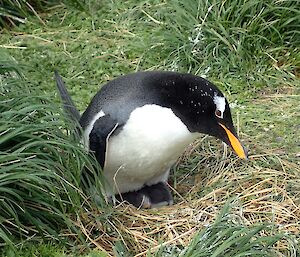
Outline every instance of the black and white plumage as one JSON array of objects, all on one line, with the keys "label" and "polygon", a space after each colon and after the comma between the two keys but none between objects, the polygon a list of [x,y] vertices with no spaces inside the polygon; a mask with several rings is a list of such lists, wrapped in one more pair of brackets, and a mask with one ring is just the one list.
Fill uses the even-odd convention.
[{"label": "black and white plumage", "polygon": [[[88,149],[94,152],[97,159],[103,169],[104,176],[110,186],[105,190],[108,197],[116,195],[117,199],[124,199],[136,206],[151,207],[172,204],[172,197],[166,185],[170,169],[188,145],[192,142],[202,133],[217,137],[232,147],[241,158],[246,158],[247,155],[237,136],[234,128],[228,103],[219,89],[208,81],[198,76],[173,72],[151,71],[135,73],[120,77],[107,83],[95,96],[79,120],[84,132],[83,138]],[[71,101],[62,95],[66,110],[77,119],[78,117],[75,107]],[[65,90],[60,76],[56,73],[58,89],[65,94]]]}]

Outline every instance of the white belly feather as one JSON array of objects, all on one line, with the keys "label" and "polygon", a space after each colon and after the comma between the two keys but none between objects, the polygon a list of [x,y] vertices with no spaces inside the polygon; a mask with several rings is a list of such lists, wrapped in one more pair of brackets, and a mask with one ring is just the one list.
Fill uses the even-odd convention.
[{"label": "white belly feather", "polygon": [[110,192],[107,192],[108,196],[112,194],[126,192],[140,189],[145,184],[149,185],[167,180],[170,168],[188,145],[195,140],[198,135],[197,133],[191,133],[180,119],[170,109],[153,104],[137,108],[131,114],[127,122],[120,133],[111,137],[108,141],[106,159],[104,169],[104,176],[110,184]]}]

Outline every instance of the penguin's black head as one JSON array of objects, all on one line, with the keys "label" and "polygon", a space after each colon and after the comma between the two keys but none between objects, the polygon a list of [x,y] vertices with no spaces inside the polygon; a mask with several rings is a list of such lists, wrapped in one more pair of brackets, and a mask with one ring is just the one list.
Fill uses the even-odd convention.
[{"label": "penguin's black head", "polygon": [[198,120],[196,126],[199,132],[208,134],[212,136],[216,137],[220,139],[232,148],[240,158],[247,159],[247,153],[245,149],[241,143],[238,137],[235,129],[233,123],[230,109],[229,104],[227,100],[221,92],[217,89],[213,90],[212,89],[213,95],[208,95],[206,99],[207,105],[202,109],[204,115]]},{"label": "penguin's black head", "polygon": [[240,141],[236,133],[233,123],[229,105],[228,102],[220,90],[214,85],[208,81],[200,77],[185,74],[175,80],[173,90],[168,90],[168,97],[171,102],[172,100],[172,108],[174,112],[185,124],[191,132],[195,132],[207,134],[218,138],[227,144],[232,147],[232,148],[240,158],[247,158],[247,153]]}]

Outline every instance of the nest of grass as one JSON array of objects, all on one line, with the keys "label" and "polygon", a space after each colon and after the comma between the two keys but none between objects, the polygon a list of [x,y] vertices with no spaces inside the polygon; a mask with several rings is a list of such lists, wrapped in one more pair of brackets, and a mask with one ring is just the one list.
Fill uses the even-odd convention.
[{"label": "nest of grass", "polygon": [[[177,168],[182,174],[176,177],[170,185],[175,197],[175,204],[169,207],[147,210],[139,210],[124,203],[114,207],[114,214],[103,221],[101,209],[83,214],[78,220],[78,225],[86,236],[90,244],[113,255],[113,247],[120,239],[126,248],[136,256],[144,256],[149,252],[155,252],[163,245],[175,245],[181,247],[186,247],[198,231],[212,223],[222,208],[229,199],[233,199],[231,212],[240,217],[246,225],[261,223],[275,223],[279,231],[289,232],[296,235],[300,233],[300,187],[300,167],[289,160],[273,154],[252,155],[247,163],[234,158],[227,157],[227,148],[222,154],[216,150],[213,142],[206,140],[199,145],[200,141],[195,143],[192,148],[181,159]],[[197,156],[198,163],[195,168],[188,173],[182,171],[190,166],[190,160]],[[278,250],[284,252],[287,247],[286,242],[283,241],[277,245]],[[112,234],[109,227],[114,228],[118,233]]]}]

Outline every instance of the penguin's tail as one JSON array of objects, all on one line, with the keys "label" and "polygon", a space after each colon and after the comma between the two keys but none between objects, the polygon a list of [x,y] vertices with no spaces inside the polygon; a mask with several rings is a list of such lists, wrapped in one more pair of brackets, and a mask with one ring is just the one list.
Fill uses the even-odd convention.
[{"label": "penguin's tail", "polygon": [[55,69],[54,74],[55,72],[55,77],[58,90],[63,103],[63,107],[65,111],[69,118],[76,122],[79,122],[80,118],[80,114],[78,110],[72,100],[67,90],[61,77],[57,71]]}]

